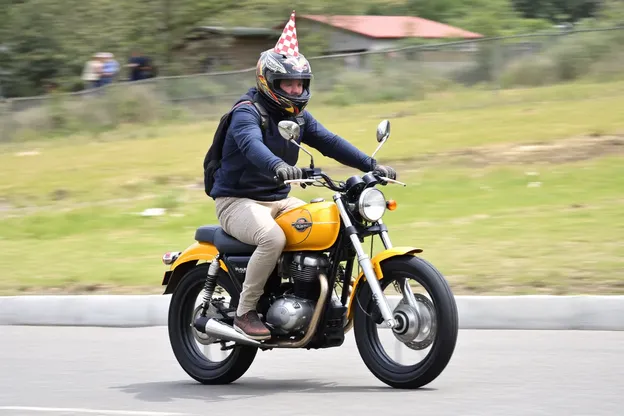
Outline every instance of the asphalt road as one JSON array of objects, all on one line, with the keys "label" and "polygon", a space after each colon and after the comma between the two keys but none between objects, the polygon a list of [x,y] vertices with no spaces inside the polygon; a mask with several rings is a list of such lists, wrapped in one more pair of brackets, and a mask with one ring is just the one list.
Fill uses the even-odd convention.
[{"label": "asphalt road", "polygon": [[519,415],[623,415],[624,408],[624,332],[557,331],[461,331],[456,354],[444,373],[424,389],[413,391],[401,391],[388,388],[370,374],[359,357],[351,333],[342,348],[316,351],[280,351],[260,352],[248,373],[235,384],[215,387],[203,386],[190,379],[177,364],[170,350],[165,328],[116,329],[108,328],[0,327],[0,416],[17,415],[133,415],[156,416],[171,414],[190,415],[344,415],[348,412],[360,415]]}]

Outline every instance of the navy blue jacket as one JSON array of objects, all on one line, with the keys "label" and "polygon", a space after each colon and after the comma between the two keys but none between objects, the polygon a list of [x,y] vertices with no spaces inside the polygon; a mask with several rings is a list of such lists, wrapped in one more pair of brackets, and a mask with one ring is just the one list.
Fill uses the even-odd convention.
[{"label": "navy blue jacket", "polygon": [[[274,179],[276,166],[283,161],[292,166],[296,166],[299,155],[299,148],[283,139],[279,133],[277,123],[283,119],[270,113],[263,142],[260,114],[252,104],[242,104],[233,111],[231,121],[223,147],[221,165],[215,174],[215,182],[210,195],[213,199],[220,197],[243,197],[261,201],[274,201],[286,198],[291,189],[290,185],[284,185]],[[373,169],[373,159],[342,138],[324,128],[307,110],[302,114],[305,121],[297,142],[311,146],[325,156],[330,157],[347,166],[367,172]],[[255,88],[251,88],[247,94],[253,97],[269,111]]]}]

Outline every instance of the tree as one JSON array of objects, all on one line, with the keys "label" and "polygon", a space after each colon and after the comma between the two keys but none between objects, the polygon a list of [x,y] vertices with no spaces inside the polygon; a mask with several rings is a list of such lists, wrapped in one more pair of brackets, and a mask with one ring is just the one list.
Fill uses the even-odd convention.
[{"label": "tree", "polygon": [[547,19],[555,23],[568,22],[574,22],[584,18],[593,17],[599,11],[602,4],[602,0],[512,0],[513,7],[517,10],[526,18],[530,18]]}]

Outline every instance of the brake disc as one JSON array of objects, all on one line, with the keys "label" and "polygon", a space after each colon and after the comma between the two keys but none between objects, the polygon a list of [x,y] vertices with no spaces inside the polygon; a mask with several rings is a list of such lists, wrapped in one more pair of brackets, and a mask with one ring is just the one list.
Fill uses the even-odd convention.
[{"label": "brake disc", "polygon": [[394,317],[397,322],[397,326],[393,330],[395,337],[409,348],[415,350],[423,350],[431,345],[436,335],[437,325],[435,309],[431,301],[426,297],[420,294],[413,294],[417,304],[417,309],[410,305],[403,299],[399,302],[393,313]]}]

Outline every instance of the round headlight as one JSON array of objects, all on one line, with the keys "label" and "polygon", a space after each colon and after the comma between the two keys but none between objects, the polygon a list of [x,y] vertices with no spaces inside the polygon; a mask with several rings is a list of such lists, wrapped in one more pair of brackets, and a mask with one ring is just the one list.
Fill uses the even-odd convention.
[{"label": "round headlight", "polygon": [[363,191],[359,198],[358,207],[359,212],[364,219],[370,222],[378,221],[384,215],[386,208],[386,203],[384,195],[380,190],[373,188],[368,188]]}]

